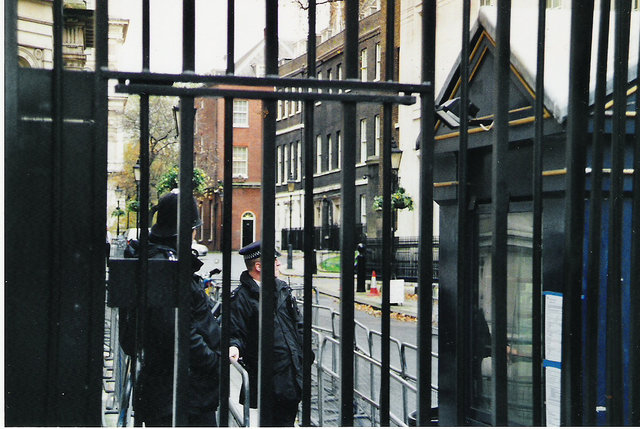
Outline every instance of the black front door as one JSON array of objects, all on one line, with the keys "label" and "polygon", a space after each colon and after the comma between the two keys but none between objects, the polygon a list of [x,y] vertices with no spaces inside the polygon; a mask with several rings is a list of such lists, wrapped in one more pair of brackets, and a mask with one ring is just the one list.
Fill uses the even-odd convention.
[{"label": "black front door", "polygon": [[242,219],[242,248],[253,242],[254,223],[254,219]]}]

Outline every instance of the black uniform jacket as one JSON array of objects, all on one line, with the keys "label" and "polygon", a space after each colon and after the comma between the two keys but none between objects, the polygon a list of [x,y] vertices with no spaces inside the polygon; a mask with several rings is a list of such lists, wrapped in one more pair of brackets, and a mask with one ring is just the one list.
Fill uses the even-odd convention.
[{"label": "black uniform jacket", "polygon": [[[173,393],[174,321],[174,307],[149,307],[145,313],[144,326],[143,361],[139,377],[136,383],[136,414],[143,418],[150,415],[163,416],[171,414]],[[198,413],[217,409],[219,398],[220,327],[211,313],[212,305],[204,290],[201,278],[194,274],[189,286],[191,310],[188,405],[190,413]],[[173,259],[176,254],[175,250],[169,247],[150,244],[149,258]],[[196,260],[194,266],[201,266],[200,262]]]},{"label": "black uniform jacket", "polygon": [[[297,403],[301,400],[303,359],[302,336],[302,319],[295,299],[291,294],[291,288],[283,281],[276,278],[276,297],[274,319],[274,339],[273,346],[274,360],[273,383],[272,392],[276,401]],[[246,270],[240,277],[241,285],[232,293],[230,320],[230,344],[239,348],[241,361],[249,374],[250,390],[250,407],[257,408],[258,374],[259,315],[259,302],[260,288]],[[244,397],[241,393],[240,402],[244,403]]]}]

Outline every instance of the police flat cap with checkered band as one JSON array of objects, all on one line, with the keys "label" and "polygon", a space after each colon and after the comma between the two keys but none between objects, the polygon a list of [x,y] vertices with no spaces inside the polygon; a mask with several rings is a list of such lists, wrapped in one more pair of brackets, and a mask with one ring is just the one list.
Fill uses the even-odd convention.
[{"label": "police flat cap with checkered band", "polygon": [[[249,260],[256,259],[261,257],[261,242],[262,241],[258,240],[244,247],[239,250],[239,254],[243,256],[245,260]],[[281,253],[275,250],[275,257],[280,257]]]}]

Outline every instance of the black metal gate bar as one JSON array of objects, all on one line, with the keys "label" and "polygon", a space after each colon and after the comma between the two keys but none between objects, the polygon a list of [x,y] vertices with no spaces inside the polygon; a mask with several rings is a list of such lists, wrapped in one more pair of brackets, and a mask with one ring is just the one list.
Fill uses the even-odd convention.
[{"label": "black metal gate bar", "polygon": [[624,399],[623,378],[623,362],[624,350],[622,344],[622,235],[624,151],[626,136],[626,97],[628,70],[630,18],[631,0],[616,0],[615,5],[614,78],[613,99],[613,127],[611,149],[610,204],[609,229],[609,249],[607,295],[607,325],[606,382],[607,424],[613,426],[621,426],[623,422],[623,403]]},{"label": "black metal gate bar", "polygon": [[[313,176],[314,144],[313,134],[314,126],[314,103],[311,99],[304,102],[304,141],[303,145],[305,165],[304,198],[304,273],[303,332],[303,371],[302,414],[301,425],[305,427],[311,426],[312,352],[312,302],[313,272],[316,265],[314,248],[315,238],[314,217],[310,215],[313,211],[313,198],[314,180]],[[310,1],[308,12],[307,63],[307,80],[316,77],[316,1]]]},{"label": "black metal gate bar", "polygon": [[[180,192],[178,200],[179,209],[178,214],[178,240],[177,244],[178,258],[178,300],[176,338],[174,361],[174,371],[173,426],[188,426],[188,406],[190,334],[190,303],[189,286],[192,274],[191,264],[192,220],[195,215],[192,201],[193,185],[193,157],[194,107],[194,98],[190,96],[182,96],[180,100],[180,120],[181,124],[180,147],[180,163],[179,184]],[[195,68],[195,0],[183,0],[182,13],[182,70],[186,73],[193,72]]]},{"label": "black metal gate bar", "polygon": [[[262,191],[262,229],[261,234],[262,246],[262,284],[260,296],[260,324],[258,404],[260,417],[259,426],[268,426],[272,424],[273,418],[273,398],[271,392],[273,365],[274,314],[275,292],[274,262],[275,258],[275,200],[276,130],[276,100],[264,100],[264,116]],[[265,0],[266,16],[265,45],[265,67],[266,75],[278,76],[278,0]]]},{"label": "black metal gate bar", "polygon": [[[631,248],[630,291],[630,331],[629,350],[640,350],[640,237],[640,110],[640,96],[639,91],[640,87],[636,87],[635,108],[635,136],[633,154],[633,170],[632,225]],[[629,354],[629,382],[630,426],[640,426],[640,354],[634,352]],[[640,78],[636,77],[636,85],[640,82]],[[639,55],[640,53],[640,42],[639,45]]]},{"label": "black metal gate bar", "polygon": [[606,79],[609,32],[610,0],[601,0],[598,38],[593,126],[591,177],[591,188],[589,206],[589,222],[586,300],[585,340],[586,344],[585,351],[584,425],[595,426],[597,422],[596,408],[597,404],[598,365],[597,358],[598,307],[600,300],[600,273],[602,236],[601,238],[602,214],[603,140],[604,128],[606,93]]},{"label": "black metal gate bar", "polygon": [[[382,293],[381,342],[381,376],[379,400],[380,426],[386,427],[390,426],[390,288],[390,283],[392,272],[392,251],[394,238],[392,234],[392,220],[393,216],[390,196],[393,191],[391,187],[392,182],[391,157],[392,133],[392,105],[388,103],[383,103],[383,170],[382,174],[383,180],[383,246],[384,258]],[[395,0],[387,0],[386,4],[385,41],[385,81],[394,81],[395,51]]]},{"label": "black metal gate bar", "polygon": [[[544,129],[544,74],[545,60],[546,0],[538,0],[537,62],[535,86],[535,102],[534,106],[535,124],[535,132],[533,144],[532,184],[533,200],[532,275],[532,320],[542,321],[542,211],[543,203],[542,194],[543,190],[542,181]],[[533,322],[532,327],[532,426],[541,426],[543,421],[542,415],[544,408],[542,389],[542,322]]]},{"label": "black metal gate bar", "polygon": [[[460,126],[458,163],[457,234],[457,261],[467,261],[468,237],[468,147],[469,90],[470,16],[470,1],[464,1],[462,11],[462,43],[460,61]],[[469,290],[469,272],[468,265],[463,263],[457,263],[456,301],[455,346],[456,359],[455,366],[457,398],[464,398],[457,401],[456,413],[459,424],[464,424],[464,417],[467,407],[466,402],[467,394],[465,370],[467,365],[465,350],[471,350],[465,339],[468,325],[470,319],[467,315],[472,314],[470,305],[474,305],[465,291]]]},{"label": "black metal gate bar", "polygon": [[492,317],[491,325],[492,365],[492,424],[496,426],[508,426],[506,339],[507,256],[507,218],[509,199],[506,175],[506,160],[509,142],[508,137],[508,123],[510,72],[510,20],[511,4],[510,0],[503,0],[498,3],[497,10],[495,72],[497,93],[495,101],[495,132],[492,156],[492,173],[491,220],[492,226],[491,267],[492,277],[491,281]]},{"label": "black metal gate bar", "polygon": [[[221,354],[220,377],[220,427],[229,427],[229,401],[224,399],[230,397],[230,367],[226,363],[227,351],[230,345],[230,309],[231,287],[231,267],[233,219],[232,215],[233,185],[233,99],[227,96],[224,100],[224,157],[223,162],[224,166],[223,181],[223,217],[224,227],[222,233],[222,298]],[[232,76],[235,72],[235,0],[227,0],[227,56],[226,73]]]},{"label": "black metal gate bar", "polygon": [[[279,88],[298,87],[351,90],[373,90],[377,92],[408,93],[423,93],[431,90],[429,83],[417,84],[379,81],[375,82],[365,82],[357,80],[324,80],[284,77],[280,78],[272,76],[259,77],[227,75],[170,74],[164,73],[136,72],[116,71],[103,68],[101,71],[105,79],[112,79],[139,81],[164,85],[180,82],[185,83],[198,83],[221,84],[252,86],[274,86]],[[299,99],[301,92],[278,92],[278,99]],[[323,95],[315,92],[313,97],[320,97]],[[340,96],[327,99],[339,100]]]},{"label": "black metal gate bar", "polygon": [[60,329],[60,308],[62,280],[60,271],[61,261],[62,196],[63,190],[62,177],[60,173],[62,169],[63,127],[64,122],[63,97],[64,92],[63,83],[64,62],[62,55],[63,33],[63,21],[62,0],[53,0],[53,52],[52,115],[52,201],[53,206],[51,223],[52,243],[51,290],[48,303],[50,316],[48,343],[49,356],[48,361],[48,389],[46,409],[47,421],[53,426],[57,420],[57,402],[59,386],[58,379],[58,344]]},{"label": "black metal gate bar", "polygon": [[567,126],[566,161],[567,169],[565,199],[565,235],[564,256],[565,278],[562,315],[563,319],[562,326],[561,425],[575,426],[582,424],[582,333],[582,261],[584,225],[584,202],[586,151],[584,143],[587,135],[588,96],[593,14],[593,0],[573,0],[571,15],[570,67],[569,100]]},{"label": "black metal gate bar", "polygon": [[[353,426],[354,375],[354,358],[353,354],[354,334],[354,280],[355,220],[356,215],[355,206],[356,193],[355,184],[356,142],[356,104],[352,102],[343,102],[343,122],[344,138],[342,148],[342,162],[341,203],[342,201],[340,240],[341,258],[341,301],[340,336],[341,340],[340,349],[340,373],[341,377],[340,398],[340,420],[342,426]],[[358,77],[358,46],[359,32],[358,28],[359,6],[358,0],[345,0],[345,40],[344,51],[346,79],[355,81]]]},{"label": "black metal gate bar", "polygon": [[[418,363],[417,371],[418,404],[417,426],[426,426],[430,424],[432,395],[431,389],[432,381],[432,297],[433,267],[433,167],[434,145],[434,118],[435,114],[434,95],[433,90],[421,94],[420,101],[421,122],[420,127],[421,138],[420,145],[420,170],[419,227],[418,284],[419,288],[418,313]],[[421,48],[422,55],[421,68],[421,84],[433,84],[435,76],[436,7],[436,0],[423,0],[421,25],[422,29]]]}]

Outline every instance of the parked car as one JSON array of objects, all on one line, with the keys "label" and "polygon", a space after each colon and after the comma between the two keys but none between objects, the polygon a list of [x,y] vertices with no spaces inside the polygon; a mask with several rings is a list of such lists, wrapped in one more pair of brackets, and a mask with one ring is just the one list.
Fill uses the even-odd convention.
[{"label": "parked car", "polygon": [[192,249],[196,250],[198,254],[198,256],[203,256],[207,254],[208,253],[208,249],[205,245],[197,243],[197,241],[193,240],[192,243]]},{"label": "parked car", "polygon": [[[205,245],[199,244],[196,240],[192,240],[192,249],[196,250],[199,256],[203,256],[208,253],[208,249]],[[126,235],[127,245],[133,239],[139,239],[140,235],[140,229],[131,228],[126,231]]]}]

